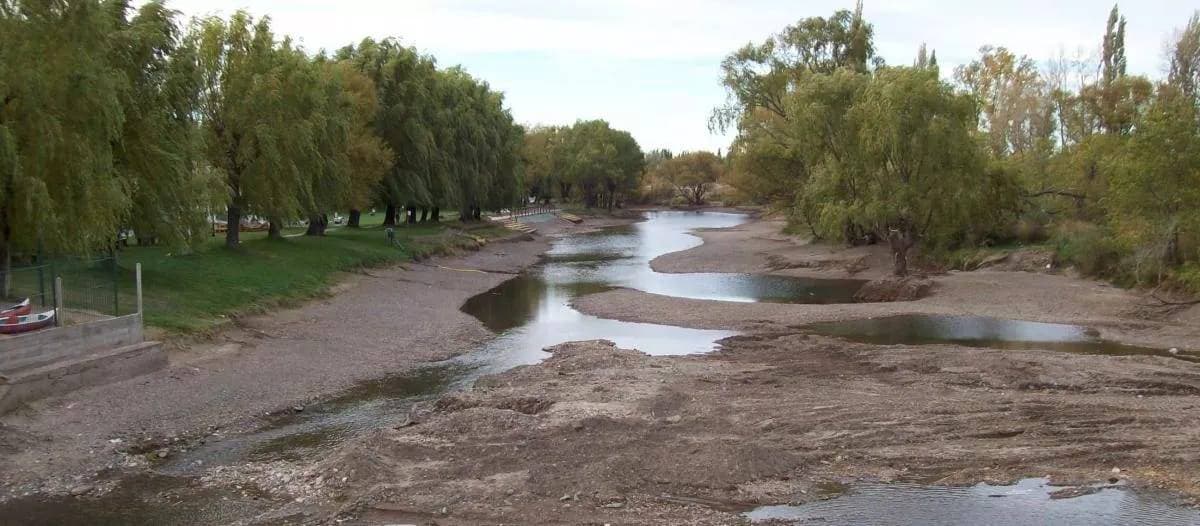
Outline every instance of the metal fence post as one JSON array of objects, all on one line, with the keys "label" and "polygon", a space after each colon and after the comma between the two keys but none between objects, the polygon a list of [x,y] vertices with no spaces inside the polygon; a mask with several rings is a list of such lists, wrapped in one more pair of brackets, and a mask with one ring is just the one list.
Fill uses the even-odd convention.
[{"label": "metal fence post", "polygon": [[61,276],[56,276],[54,285],[55,297],[55,325],[59,327],[63,326],[63,317],[65,314],[63,310],[63,293],[62,280]]},{"label": "metal fence post", "polygon": [[135,264],[135,279],[136,301],[137,313],[139,318],[143,318],[143,302],[142,279],[142,271],[141,262]]},{"label": "metal fence post", "polygon": [[119,280],[118,251],[115,247],[112,251],[112,258],[111,263],[112,267],[113,303],[113,317],[119,316]]}]

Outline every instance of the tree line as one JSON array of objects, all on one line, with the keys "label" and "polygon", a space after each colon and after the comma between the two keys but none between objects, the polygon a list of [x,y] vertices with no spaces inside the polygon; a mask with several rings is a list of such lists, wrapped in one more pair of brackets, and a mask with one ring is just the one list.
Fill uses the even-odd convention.
[{"label": "tree line", "polygon": [[500,93],[458,67],[438,68],[435,59],[393,39],[367,40],[332,52],[310,53],[290,38],[275,35],[269,17],[255,18],[245,12],[185,21],[160,0],[133,8],[128,0],[0,0],[0,259],[8,269],[15,254],[38,252],[83,253],[112,247],[120,231],[132,230],[140,243],[191,247],[212,232],[211,219],[225,218],[227,246],[237,246],[242,219],[251,214],[269,221],[270,237],[279,237],[284,224],[307,219],[309,235],[323,235],[331,211],[349,211],[350,226],[357,226],[361,209],[383,207],[387,224],[439,219],[442,209],[458,209],[461,220],[479,219],[482,210],[513,206],[524,200],[524,129],[515,123]]},{"label": "tree line", "polygon": [[1178,278],[1200,287],[1200,93],[1200,15],[1193,15],[1172,38],[1166,58],[1171,74],[1159,80],[1128,74],[1125,52],[1125,20],[1114,6],[1095,57],[1060,55],[1042,66],[1003,47],[985,46],[976,60],[955,69],[951,79],[943,78],[935,52],[921,44],[911,65],[889,65],[875,53],[873,26],[863,18],[861,1],[855,10],[805,19],[760,43],[746,45],[722,61],[722,78],[729,100],[713,112],[712,127],[736,130],[729,180],[740,192],[785,211],[794,226],[822,239],[853,243],[885,242],[893,251],[896,275],[907,274],[910,249],[920,244],[924,253],[1011,242],[1053,240],[1065,258],[1091,272],[1142,282]]},{"label": "tree line", "polygon": [[531,129],[525,134],[522,154],[526,167],[525,184],[532,197],[546,203],[556,197],[564,201],[578,198],[587,208],[602,207],[612,210],[637,192],[645,166],[645,156],[639,145],[629,132],[612,128],[605,120],[578,121],[573,126],[539,126]]}]

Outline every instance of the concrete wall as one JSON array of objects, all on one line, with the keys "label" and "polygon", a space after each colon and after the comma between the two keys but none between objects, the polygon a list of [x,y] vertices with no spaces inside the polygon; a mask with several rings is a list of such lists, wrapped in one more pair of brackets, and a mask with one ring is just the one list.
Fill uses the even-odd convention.
[{"label": "concrete wall", "polygon": [[129,346],[143,342],[141,315],[135,314],[126,316],[47,330],[0,339],[0,374],[11,375],[18,372],[58,362],[77,360],[93,352]]}]

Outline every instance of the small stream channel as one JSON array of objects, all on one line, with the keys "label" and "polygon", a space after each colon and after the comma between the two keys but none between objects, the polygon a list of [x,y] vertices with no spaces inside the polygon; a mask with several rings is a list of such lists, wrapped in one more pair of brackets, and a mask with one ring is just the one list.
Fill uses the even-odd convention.
[{"label": "small stream channel", "polygon": [[[522,274],[466,302],[462,308],[499,335],[471,354],[403,374],[363,383],[331,399],[296,411],[267,417],[264,425],[250,432],[219,437],[158,462],[152,475],[123,480],[115,491],[97,499],[68,497],[19,499],[0,505],[0,525],[17,516],[22,524],[211,524],[227,517],[200,511],[208,507],[237,510],[253,516],[267,504],[252,492],[223,493],[189,486],[189,482],[211,467],[245,462],[308,459],[366,431],[402,422],[413,405],[452,390],[466,388],[480,376],[539,362],[550,355],[541,349],[561,342],[602,338],[654,355],[678,355],[711,352],[723,339],[736,333],[609,320],[581,314],[569,305],[575,297],[621,287],[677,297],[731,301],[823,304],[851,303],[863,280],[824,280],[744,274],[663,274],[652,271],[649,264],[654,257],[698,246],[703,241],[688,232],[696,229],[733,227],[747,220],[744,215],[703,212],[650,212],[643,223],[558,239],[542,261]],[[985,343],[1012,342],[1013,348],[1024,348],[1020,342],[1044,342],[1047,328],[977,320],[946,324],[919,317],[898,317],[809,327],[816,332],[881,344],[970,340]],[[1083,336],[1071,344],[1091,345],[1081,327],[1070,328]],[[774,511],[757,510],[749,516],[795,512],[781,509]],[[152,505],[166,498],[168,507]],[[975,506],[963,500],[962,507]]]}]

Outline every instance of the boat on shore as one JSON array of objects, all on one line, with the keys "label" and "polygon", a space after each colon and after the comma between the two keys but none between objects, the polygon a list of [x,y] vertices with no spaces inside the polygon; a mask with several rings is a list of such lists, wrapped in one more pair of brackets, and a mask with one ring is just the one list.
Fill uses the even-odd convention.
[{"label": "boat on shore", "polygon": [[51,310],[42,313],[25,315],[21,316],[15,315],[11,315],[0,319],[0,334],[12,335],[30,332],[46,328],[52,326],[55,320],[55,311]]}]

